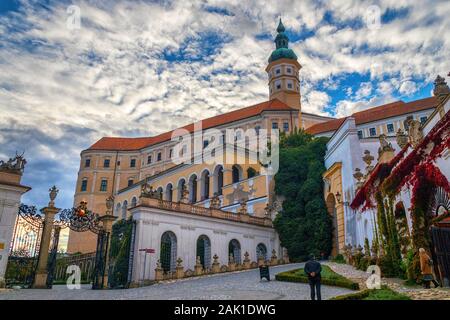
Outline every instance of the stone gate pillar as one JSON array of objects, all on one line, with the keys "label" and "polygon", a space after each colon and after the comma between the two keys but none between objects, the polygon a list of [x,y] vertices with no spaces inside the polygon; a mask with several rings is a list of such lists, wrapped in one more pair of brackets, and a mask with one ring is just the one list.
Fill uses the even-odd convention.
[{"label": "stone gate pillar", "polygon": [[47,207],[43,208],[43,212],[45,216],[39,252],[37,269],[33,283],[32,288],[47,289],[48,265],[48,261],[50,246],[51,238],[55,215],[61,210],[54,206],[54,200],[58,192],[57,188],[54,186],[49,190],[50,194],[50,201]]},{"label": "stone gate pillar", "polygon": [[17,156],[13,159],[10,159],[6,162],[0,160],[0,288],[5,287],[5,274],[8,260],[9,252],[18,213],[18,210],[22,195],[32,188],[22,185],[21,184],[21,179],[26,161],[22,156]]},{"label": "stone gate pillar", "polygon": [[113,222],[118,218],[112,214],[112,204],[114,200],[113,197],[109,197],[106,201],[107,210],[106,215],[100,217],[100,221],[102,222],[102,226],[106,234],[106,246],[107,250],[105,250],[105,267],[103,283],[103,288],[108,288],[109,266],[109,257],[111,237],[112,227]]}]

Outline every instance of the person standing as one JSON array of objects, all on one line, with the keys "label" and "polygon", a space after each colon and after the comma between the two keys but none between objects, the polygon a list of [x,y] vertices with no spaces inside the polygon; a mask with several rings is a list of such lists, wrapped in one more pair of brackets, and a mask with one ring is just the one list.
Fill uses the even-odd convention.
[{"label": "person standing", "polygon": [[310,255],[309,261],[305,264],[304,271],[308,277],[310,287],[311,291],[311,300],[316,300],[316,294],[317,296],[317,300],[321,300],[321,269],[322,271],[321,264],[315,259],[314,255]]},{"label": "person standing", "polygon": [[423,278],[423,283],[425,288],[429,289],[430,287],[430,282],[434,282],[433,283],[436,289],[439,285],[439,283],[434,279],[432,269],[432,261],[431,259],[426,252],[424,248],[419,248],[420,267]]}]

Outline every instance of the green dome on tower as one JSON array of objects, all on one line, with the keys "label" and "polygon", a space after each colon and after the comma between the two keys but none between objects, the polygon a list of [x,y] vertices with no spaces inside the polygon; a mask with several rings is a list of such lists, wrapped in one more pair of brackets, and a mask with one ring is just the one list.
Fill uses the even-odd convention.
[{"label": "green dome on tower", "polygon": [[277,60],[285,58],[290,59],[297,60],[298,58],[294,52],[293,51],[293,50],[288,48],[289,39],[285,33],[285,28],[280,18],[279,24],[277,28],[278,33],[275,39],[276,49],[274,50],[269,58],[269,63],[270,63]]}]

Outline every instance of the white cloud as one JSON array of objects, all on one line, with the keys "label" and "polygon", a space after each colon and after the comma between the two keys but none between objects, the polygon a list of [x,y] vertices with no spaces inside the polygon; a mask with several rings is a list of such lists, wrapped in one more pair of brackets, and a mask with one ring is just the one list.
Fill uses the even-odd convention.
[{"label": "white cloud", "polygon": [[[285,26],[292,32],[314,31],[315,35],[291,44],[301,63],[302,106],[305,111],[328,115],[331,98],[325,90],[345,90],[348,99],[337,104],[335,112],[338,117],[392,98],[398,93],[408,95],[419,89],[416,78],[425,83],[432,81],[437,74],[450,71],[450,40],[448,36],[450,8],[448,1],[424,1],[384,0],[376,1],[381,9],[410,7],[410,14],[405,18],[382,25],[380,30],[356,29],[342,23],[361,17],[372,1],[271,1],[163,1],[151,3],[142,1],[107,3],[86,0],[69,2],[81,8],[81,30],[69,30],[66,26],[68,3],[54,2],[49,10],[35,3],[22,2],[21,12],[0,15],[0,39],[2,46],[0,53],[0,128],[1,158],[25,148],[29,164],[24,179],[34,187],[27,199],[41,204],[48,187],[54,183],[61,184],[60,196],[66,206],[70,205],[79,162],[79,152],[103,136],[130,136],[153,135],[190,122],[267,100],[267,77],[264,70],[268,57],[274,46],[272,39],[263,39],[255,35],[274,34],[278,18],[282,15]],[[341,88],[340,80],[353,73],[370,75],[372,80],[383,80],[373,85],[372,94],[380,97],[376,99],[364,98],[370,84]],[[219,41],[215,50],[204,51],[206,32],[227,40]],[[326,12],[332,12],[338,24],[334,25],[325,24],[322,20]],[[205,7],[218,7],[232,13],[228,15],[205,11]],[[187,58],[174,61],[165,58],[164,54],[175,55],[180,54]]]}]

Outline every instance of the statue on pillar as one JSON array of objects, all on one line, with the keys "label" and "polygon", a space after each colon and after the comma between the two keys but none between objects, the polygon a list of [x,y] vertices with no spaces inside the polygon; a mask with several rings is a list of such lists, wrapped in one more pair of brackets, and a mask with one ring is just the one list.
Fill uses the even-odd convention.
[{"label": "statue on pillar", "polygon": [[401,128],[399,128],[396,134],[396,139],[397,143],[402,150],[408,143],[408,137],[405,133]]},{"label": "statue on pillar", "polygon": [[409,141],[413,147],[414,148],[421,142],[423,138],[423,134],[420,121],[412,119],[407,120],[408,130],[408,135]]}]

